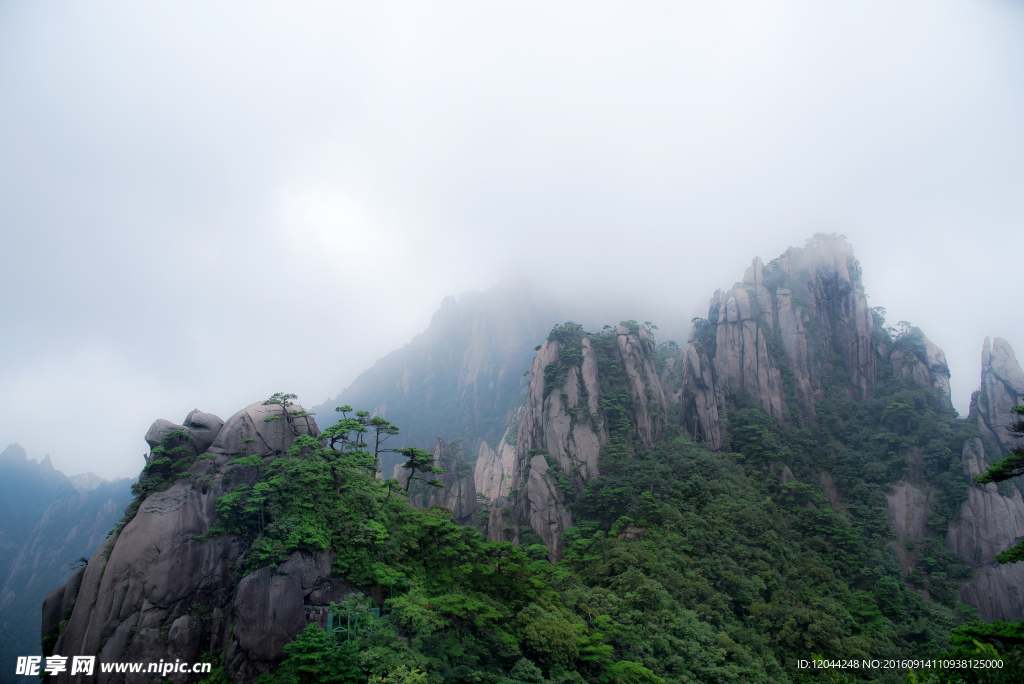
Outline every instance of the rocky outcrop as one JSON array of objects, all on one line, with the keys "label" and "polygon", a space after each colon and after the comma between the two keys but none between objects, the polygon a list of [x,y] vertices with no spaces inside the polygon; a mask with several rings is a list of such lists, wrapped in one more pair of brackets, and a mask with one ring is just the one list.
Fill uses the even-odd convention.
[{"label": "rocky outcrop", "polygon": [[[949,528],[946,538],[946,547],[962,556],[971,566],[981,567],[993,561],[997,555],[1024,537],[1024,501],[1016,488],[1012,489],[1013,497],[1005,497],[1001,495],[996,484],[990,483],[982,486],[972,485],[968,491],[968,499],[962,503],[959,522]],[[974,439],[964,444],[962,460],[965,477],[971,477],[981,474],[989,465],[980,439]]]},{"label": "rocky outcrop", "polygon": [[[295,437],[301,434],[316,436],[320,433],[313,416],[292,416],[291,411],[301,411],[301,407],[291,406],[286,408],[279,404],[267,404],[256,402],[234,414],[225,422],[208,448],[199,454],[206,453],[215,456],[236,456],[257,454],[263,457],[285,453]],[[195,411],[188,416],[195,416]]]},{"label": "rocky outcrop", "polygon": [[[327,552],[312,556],[297,552],[277,568],[263,568],[239,577],[245,547],[241,539],[232,535],[203,540],[215,522],[215,500],[238,484],[250,481],[253,467],[231,463],[239,453],[261,453],[269,457],[286,451],[296,435],[320,433],[312,418],[262,420],[281,413],[281,407],[256,403],[234,415],[210,442],[210,448],[189,467],[190,476],[173,482],[166,490],[152,494],[142,502],[134,518],[118,533],[108,537],[83,570],[46,599],[44,634],[53,640],[53,651],[63,655],[96,653],[101,661],[198,660],[203,652],[224,652],[226,668],[237,682],[253,682],[282,657],[282,647],[310,622],[323,622],[322,607],[346,595],[346,585],[331,576],[332,557]],[[217,423],[193,412],[181,426],[195,432],[197,445],[207,438],[201,431]],[[123,675],[96,673],[95,682],[123,681]],[[174,675],[178,681],[196,681],[200,676]],[[65,672],[56,681],[70,681]]]},{"label": "rocky outcrop", "polygon": [[[967,501],[962,502],[959,521],[950,526],[945,539],[945,546],[965,559],[968,564],[980,569],[960,590],[960,600],[977,608],[985,619],[1021,619],[1024,615],[1024,562],[1001,564],[994,562],[997,555],[1024,538],[1024,500],[1017,489],[1013,488],[1011,497],[1001,496],[996,483],[981,486],[973,485],[969,488]],[[979,474],[989,466],[980,438],[965,443],[962,458],[964,475],[969,478]]]},{"label": "rocky outcrop", "polygon": [[[476,515],[479,509],[477,490],[472,471],[462,477],[458,477],[460,453],[452,448],[439,437],[433,452],[435,465],[444,468],[445,472],[436,478],[445,486],[441,488],[424,486],[422,491],[410,489],[409,503],[419,508],[442,506],[452,511],[453,519],[460,524],[473,526],[477,524]],[[394,465],[392,477],[398,480],[401,486],[405,487],[412,472],[401,467],[401,463]],[[418,478],[414,483],[414,487],[419,484]]]},{"label": "rocky outcrop", "polygon": [[507,497],[511,490],[512,475],[515,463],[515,447],[507,441],[513,426],[509,426],[500,441],[497,451],[492,450],[486,442],[481,442],[473,475],[477,492],[488,501],[493,501],[501,497]]},{"label": "rocky outcrop", "polygon": [[910,551],[924,539],[934,537],[935,533],[927,524],[927,518],[934,493],[924,485],[902,481],[893,486],[893,492],[887,495],[888,510],[897,541],[893,546],[893,550],[904,576],[908,575],[916,565],[916,555]]},{"label": "rocky outcrop", "polygon": [[[717,291],[710,301],[708,318],[694,326],[685,356],[681,419],[687,431],[717,450],[724,444],[729,408],[748,399],[785,424],[794,408],[807,426],[816,422],[815,405],[823,398],[822,380],[836,372],[844,372],[851,396],[866,397],[874,387],[876,357],[872,341],[873,321],[862,286],[861,269],[844,237],[818,234],[803,249],[792,248],[766,266],[756,257],[740,282],[727,292]],[[796,406],[790,406],[782,382],[783,368],[789,372]],[[841,359],[842,367],[836,369],[834,359]]]},{"label": "rocky outcrop", "polygon": [[977,570],[974,577],[961,588],[959,595],[960,601],[976,608],[984,620],[1020,621],[1024,613],[1024,567],[1024,562],[1008,564],[991,564]]},{"label": "rocky outcrop", "polygon": [[993,445],[998,445],[1002,456],[1023,442],[1008,435],[1006,428],[1015,419],[1010,409],[1024,400],[1024,374],[1015,357],[1014,351],[1006,340],[997,337],[991,342],[986,336],[982,351],[981,388],[972,394],[969,416]]},{"label": "rocky outcrop", "polygon": [[[599,456],[615,439],[628,451],[634,441],[649,446],[662,432],[667,405],[656,368],[654,338],[646,328],[619,325],[598,336],[580,333],[565,340],[549,339],[540,347],[531,366],[528,393],[517,436],[510,496],[515,499],[508,514],[509,504],[502,496],[492,503],[488,532],[489,538],[520,540],[519,525],[532,529],[549,549],[549,558],[554,562],[562,557],[562,532],[572,524],[566,498],[582,490],[586,481],[599,476]],[[611,425],[600,400],[611,392],[628,400],[630,415],[625,417],[628,422]]]},{"label": "rocky outcrop", "polygon": [[[950,384],[950,372],[943,351],[931,342],[919,328],[913,327],[907,333],[920,342],[920,347],[917,352],[894,350],[888,354],[895,378],[910,378],[921,386],[933,388],[947,403],[951,403]],[[880,355],[885,354],[884,349]]]}]

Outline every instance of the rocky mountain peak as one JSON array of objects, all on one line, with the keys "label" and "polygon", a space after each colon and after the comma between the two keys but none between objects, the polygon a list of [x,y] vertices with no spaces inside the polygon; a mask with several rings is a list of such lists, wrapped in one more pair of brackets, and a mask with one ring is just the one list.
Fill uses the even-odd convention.
[{"label": "rocky mountain peak", "polygon": [[[875,352],[872,341],[873,319],[863,290],[860,266],[844,236],[817,234],[802,248],[791,248],[767,264],[754,257],[742,280],[727,291],[718,290],[711,299],[707,318],[696,321],[690,335],[684,363],[681,421],[689,432],[715,450],[723,447],[729,409],[748,398],[785,424],[795,419],[812,426],[816,421],[816,405],[823,397],[822,382],[836,372],[845,372],[851,393],[867,397],[875,384]],[[791,377],[791,387],[783,385],[783,376]]]},{"label": "rocky mountain peak", "polygon": [[998,337],[991,341],[987,336],[983,344],[980,388],[972,394],[969,415],[985,436],[1005,454],[1022,443],[1008,434],[1006,429],[1014,417],[1010,409],[1024,400],[1024,373],[1017,361],[1013,349],[1006,340]]},{"label": "rocky mountain peak", "polygon": [[897,337],[893,350],[878,348],[878,354],[883,358],[888,358],[892,366],[894,378],[910,378],[922,386],[931,387],[951,405],[950,373],[944,352],[927,338],[919,328],[913,326]]},{"label": "rocky mountain peak", "polygon": [[573,524],[568,502],[581,491],[588,480],[599,476],[601,452],[627,457],[635,441],[650,446],[662,433],[667,404],[655,364],[656,345],[651,330],[630,320],[593,335],[572,322],[556,327],[537,351],[530,368],[527,400],[518,426],[510,495],[515,506],[508,521],[503,512],[509,503],[503,495],[492,501],[488,537],[503,540],[509,527],[514,542],[522,542],[522,528],[532,530],[548,548],[552,562],[562,557],[562,532]]}]

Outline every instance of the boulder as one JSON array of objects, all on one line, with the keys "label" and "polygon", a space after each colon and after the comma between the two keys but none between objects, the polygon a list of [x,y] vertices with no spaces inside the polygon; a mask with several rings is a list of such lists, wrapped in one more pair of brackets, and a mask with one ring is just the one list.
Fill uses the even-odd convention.
[{"label": "boulder", "polygon": [[[290,415],[278,404],[265,405],[261,402],[256,402],[236,413],[227,420],[206,452],[213,456],[229,456],[257,454],[263,456],[285,453],[296,436],[303,434],[317,436],[320,432],[312,416],[296,417]],[[288,408],[289,412],[302,410],[300,405],[293,405]]]},{"label": "boulder", "polygon": [[204,454],[213,443],[226,421],[213,414],[194,409],[187,415],[183,424],[191,433],[194,439],[197,454]]},{"label": "boulder", "polygon": [[176,424],[166,419],[158,419],[152,423],[144,438],[151,450],[161,445],[169,433],[175,430],[181,430],[187,433],[191,433],[191,430],[183,425]]},{"label": "boulder", "polygon": [[331,574],[331,556],[327,551],[311,556],[296,552],[277,568],[263,567],[245,576],[238,585],[233,602],[233,615],[236,622],[234,633],[239,649],[244,652],[248,660],[273,661],[282,653],[283,646],[306,627],[304,596],[312,591],[316,585],[328,579]]}]

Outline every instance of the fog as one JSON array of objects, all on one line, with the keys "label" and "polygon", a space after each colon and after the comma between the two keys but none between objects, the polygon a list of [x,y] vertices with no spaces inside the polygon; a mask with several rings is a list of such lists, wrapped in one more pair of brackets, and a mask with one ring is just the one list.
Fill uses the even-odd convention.
[{"label": "fog", "polygon": [[947,352],[955,405],[964,415],[978,380],[982,338],[999,335],[1024,352],[1017,283],[1024,236],[1024,4],[997,0],[860,2],[462,3],[0,3],[0,447],[15,441],[68,474],[88,470],[107,477],[137,475],[145,429],[158,416],[180,422],[192,407],[227,415],[278,390],[293,391],[309,406],[334,395],[374,361],[424,329],[444,296],[492,286],[502,274],[525,276],[584,305],[602,298],[662,312],[655,324],[682,333],[716,288],[732,286],[755,255],[767,261],[819,231],[845,233],[861,262],[871,305],[887,307],[889,321],[910,320]]}]

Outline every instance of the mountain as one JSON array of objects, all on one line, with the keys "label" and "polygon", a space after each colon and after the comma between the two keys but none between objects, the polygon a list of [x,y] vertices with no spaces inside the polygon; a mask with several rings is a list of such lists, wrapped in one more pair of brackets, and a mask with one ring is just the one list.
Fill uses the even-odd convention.
[{"label": "mountain", "polygon": [[122,515],[132,496],[128,478],[109,482],[90,473],[68,477],[53,468],[48,456],[40,462],[28,458],[23,449],[15,444],[6,448],[0,456],[0,504],[4,509],[0,522],[0,564],[0,666],[0,682],[21,680],[13,674],[17,656],[40,654],[40,605],[54,587],[66,582],[75,571],[78,559],[93,553]]},{"label": "mountain", "polygon": [[[353,425],[328,412],[324,425],[283,397],[247,406],[226,421],[195,410],[180,424],[158,419],[145,437],[152,448],[125,519],[83,568],[44,601],[42,631],[55,653],[97,653],[106,661],[215,661],[215,681],[282,683],[312,668],[349,668],[358,677],[390,676],[401,666],[423,668],[436,682],[581,682],[805,681],[796,663],[813,652],[840,659],[895,660],[952,652],[976,637],[1005,650],[1003,627],[976,621],[1022,618],[1020,564],[998,564],[994,557],[1024,535],[1024,499],[1017,483],[978,486],[971,479],[1014,445],[1004,431],[1024,378],[1008,342],[984,343],[981,387],[966,418],[952,408],[945,355],[920,329],[907,323],[887,327],[883,307],[869,308],[854,252],[841,235],[817,235],[766,264],[755,258],[739,283],[711,297],[707,319],[695,320],[686,348],[655,341],[655,327],[629,320],[597,329],[588,323],[557,322],[543,332],[533,294],[499,289],[446,302],[426,333],[376,365],[336,400],[387,417],[423,449],[415,473],[392,462],[381,480]],[[853,679],[903,681],[906,670],[846,672]],[[345,645],[324,630],[344,616]]]},{"label": "mountain", "polygon": [[[671,306],[623,305],[618,299],[593,294],[571,301],[558,296],[542,283],[505,277],[483,292],[472,291],[444,299],[426,330],[403,347],[384,356],[333,399],[309,409],[325,427],[337,421],[336,407],[346,405],[383,417],[402,428],[402,445],[432,450],[440,437],[447,443],[460,442],[471,457],[479,453],[484,444],[493,452],[525,399],[528,382],[526,378],[537,345],[543,343],[552,327],[570,319],[598,330],[607,320],[618,320],[619,309],[657,319],[670,331],[677,316]],[[390,472],[400,459],[389,454],[383,460],[384,472]]]},{"label": "mountain", "polygon": [[[543,340],[553,325],[564,320],[566,307],[550,300],[523,282],[504,281],[484,292],[469,292],[445,299],[426,330],[402,348],[383,357],[332,400],[310,409],[325,426],[336,422],[334,407],[347,404],[390,420],[402,429],[403,444],[432,450],[438,438],[463,441],[473,454],[485,440],[495,447],[514,411],[521,404],[526,383],[524,373],[530,366],[533,347]],[[398,458],[384,459],[385,472],[390,472]]]},{"label": "mountain", "polygon": [[[555,328],[537,352],[531,365],[527,400],[518,424],[509,493],[493,500],[487,534],[491,539],[523,544],[524,532],[536,535],[538,542],[544,544],[553,563],[563,558],[563,533],[574,524],[565,496],[582,491],[588,481],[599,477],[602,452],[609,455],[631,450],[634,444],[650,447],[661,434],[669,410],[656,367],[656,346],[651,331],[632,320],[595,334],[585,332],[581,325],[569,323]],[[503,512],[511,504],[510,516]]]}]

